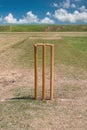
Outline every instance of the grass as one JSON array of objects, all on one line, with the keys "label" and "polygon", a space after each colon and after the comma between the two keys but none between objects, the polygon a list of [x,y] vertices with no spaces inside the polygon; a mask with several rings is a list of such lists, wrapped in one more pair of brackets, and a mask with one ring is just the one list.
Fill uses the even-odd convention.
[{"label": "grass", "polygon": [[86,61],[87,57],[87,46],[86,41],[87,43],[87,37],[79,37],[81,38],[74,37],[74,38],[72,37],[68,38],[70,37],[66,37],[62,39],[64,40],[63,41],[61,45],[60,43],[59,50],[59,55],[60,59],[59,57],[60,62],[62,61],[64,64],[77,67],[87,69],[87,59]]},{"label": "grass", "polygon": [[[52,109],[52,107],[56,106],[53,104],[55,103],[49,104],[47,105],[47,109],[46,108],[45,110],[45,106],[47,103],[43,101],[44,102],[40,101],[36,101],[32,100],[34,101],[27,99],[19,99],[21,100],[17,100],[9,101],[5,103],[1,103],[0,106],[0,111],[2,111],[2,113],[0,115],[0,129],[5,129],[3,130],[7,129],[8,130],[9,128],[14,130],[19,129],[25,129],[23,130],[27,129],[25,130],[32,129],[32,130],[36,129],[35,126],[36,124],[37,126],[37,120],[39,120],[38,125],[38,129],[41,129],[42,127],[44,128],[46,127],[43,122],[41,127],[41,124],[40,124],[45,117],[44,113],[45,114],[49,113],[46,111],[48,110],[46,109],[50,110],[49,107]],[[36,121],[35,125],[34,125],[32,124]],[[50,127],[50,125],[46,123],[48,127],[49,125]],[[4,110],[3,108],[4,106]]]},{"label": "grass", "polygon": [[[23,100],[17,100],[9,101],[1,103],[0,104],[0,112],[1,110],[0,117],[0,129],[3,130],[9,130],[9,128],[12,130],[21,129],[26,130],[30,129],[35,130],[38,128],[39,130],[50,129],[65,129],[72,130],[76,128],[82,129],[86,130],[86,120],[85,122],[84,117],[86,118],[86,109],[82,110],[78,107],[80,106],[75,106],[72,104],[71,103],[67,104],[68,103],[62,104],[60,101],[59,103],[57,102],[50,103],[39,101],[25,100],[21,99]],[[81,121],[81,123],[79,123],[79,121],[80,119]],[[82,121],[84,121],[84,125],[82,122]],[[84,115],[85,113],[85,116],[82,115]],[[55,123],[54,121],[55,119]],[[75,123],[74,121],[75,119]]]},{"label": "grass", "polygon": [[71,31],[75,32],[79,31],[77,32],[87,31],[87,25],[86,24],[84,25],[1,25],[0,28],[0,32],[71,32]]},{"label": "grass", "polygon": [[[56,130],[87,130],[87,59],[87,36],[80,37],[70,36],[68,37],[62,36],[61,39],[55,39],[54,35],[52,39],[43,39],[43,33],[41,37],[37,36],[35,38],[35,34],[23,34],[6,34],[0,35],[2,37],[9,41],[9,47],[4,42],[0,44],[1,45],[0,56],[0,130]],[[35,101],[34,96],[33,74],[34,60],[34,49],[33,45],[37,43],[51,43],[55,44],[55,72],[54,79],[55,83],[54,90],[54,94],[55,100],[53,101],[46,100],[46,101],[39,100]],[[39,67],[41,67],[41,58],[42,58],[41,54],[42,50],[39,47]],[[47,68],[49,65],[50,56],[49,53],[49,47],[47,50]],[[14,41],[9,39],[15,36]],[[49,80],[49,75],[47,72],[47,80]],[[10,98],[9,99],[9,94],[12,94]],[[41,75],[39,81],[41,83]],[[53,33],[49,36],[52,37]],[[20,38],[17,40],[18,36]],[[46,71],[48,72],[48,67]],[[41,86],[38,87],[41,89]],[[48,86],[48,81],[47,84]]]},{"label": "grass", "polygon": [[[87,43],[86,45],[87,41],[87,37],[64,37],[60,40],[51,40],[51,43],[55,44],[55,65],[59,64],[63,64],[67,66],[67,65],[76,67],[80,68],[87,69]],[[21,50],[20,52],[22,53],[18,54],[17,55],[16,63],[17,62],[20,64],[27,66],[32,66],[34,63],[34,50],[33,52],[34,48],[33,45],[36,43],[50,43],[50,40],[38,40],[40,39],[30,40],[28,39],[21,42],[18,42],[18,43],[12,46],[13,52],[16,48],[16,54],[18,49],[18,53],[20,49]],[[51,50],[47,49],[47,65],[49,65],[50,56],[49,55],[49,51]],[[41,58],[42,60],[41,55],[42,55],[41,52],[42,52],[40,47],[39,50],[39,61],[40,63],[39,64],[41,65]],[[14,58],[13,59],[14,61]]]},{"label": "grass", "polygon": [[20,99],[21,98],[29,99],[30,97],[30,99],[34,98],[34,90],[33,85],[31,88],[33,89],[30,89],[30,86],[17,86],[17,88],[13,90],[12,91],[12,92],[15,98],[16,97]]},{"label": "grass", "polygon": [[[80,86],[73,84],[75,85],[69,84],[65,84],[67,85],[61,85],[61,86],[60,90],[62,91],[58,92],[59,97],[61,97],[61,99],[72,99],[72,100],[76,99],[81,96],[84,96],[81,94],[82,86]],[[71,93],[72,93],[72,94],[71,95]]]}]

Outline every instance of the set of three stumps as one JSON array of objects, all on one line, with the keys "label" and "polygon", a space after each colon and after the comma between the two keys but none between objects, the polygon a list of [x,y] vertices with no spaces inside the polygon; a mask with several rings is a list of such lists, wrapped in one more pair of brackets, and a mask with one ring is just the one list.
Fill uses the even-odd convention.
[{"label": "set of three stumps", "polygon": [[41,46],[42,48],[42,100],[46,100],[46,48],[49,47],[50,47],[50,100],[53,100],[53,97],[54,93],[53,95],[54,91],[53,93],[54,87],[54,44],[47,44],[37,43],[39,44],[34,44],[34,65],[35,69],[34,67],[35,73],[35,98],[37,101],[38,97],[38,47]]}]

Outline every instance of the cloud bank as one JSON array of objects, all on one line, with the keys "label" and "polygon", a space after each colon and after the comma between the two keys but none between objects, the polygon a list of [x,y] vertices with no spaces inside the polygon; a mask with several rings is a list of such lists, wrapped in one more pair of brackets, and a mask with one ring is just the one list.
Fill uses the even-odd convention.
[{"label": "cloud bank", "polygon": [[37,15],[33,14],[32,11],[30,11],[25,14],[27,15],[20,19],[15,18],[12,13],[10,13],[6,16],[4,18],[0,18],[2,22],[3,21],[5,22],[3,23],[17,24],[29,24],[27,23],[32,24],[54,24],[55,23],[54,20],[53,20],[50,18],[49,18],[51,15],[51,13],[49,12],[46,13],[47,16],[42,19],[39,19]]},{"label": "cloud bank", "polygon": [[66,0],[64,1],[63,1],[59,3],[55,3],[51,4],[53,10],[54,7],[54,13],[52,10],[52,12],[48,10],[45,14],[46,15],[42,17],[44,18],[39,18],[39,16],[35,14],[34,14],[32,10],[28,11],[23,17],[19,18],[14,17],[13,13],[10,12],[8,15],[3,17],[2,14],[0,18],[0,23],[9,24],[53,24],[61,22],[64,23],[64,22],[67,23],[65,22],[70,23],[76,23],[80,22],[83,23],[87,23],[87,9],[85,5],[79,6],[78,7],[76,3],[80,2],[80,0],[73,0],[71,3],[71,0]]},{"label": "cloud bank", "polygon": [[61,9],[56,10],[54,16],[56,19],[61,21],[62,22],[68,22],[72,23],[81,22],[87,22],[87,11],[84,11],[80,12],[77,10],[76,10],[72,13],[70,13],[66,10],[61,8]]},{"label": "cloud bank", "polygon": [[72,3],[71,4],[70,0],[68,0],[58,3],[53,3],[52,6],[58,8],[62,8],[67,9],[72,8],[76,8],[76,6],[74,2]]}]

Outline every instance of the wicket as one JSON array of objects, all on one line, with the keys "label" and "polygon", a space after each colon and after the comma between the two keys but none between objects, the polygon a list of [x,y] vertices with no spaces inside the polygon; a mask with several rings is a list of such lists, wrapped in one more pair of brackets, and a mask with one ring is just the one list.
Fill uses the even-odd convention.
[{"label": "wicket", "polygon": [[50,58],[51,56],[50,63],[50,100],[53,100],[53,92],[54,78],[54,44],[47,44],[37,43],[39,44],[34,44],[34,58],[35,64],[34,62],[35,66],[35,98],[37,101],[38,97],[38,46],[41,46],[43,50],[42,57],[42,100],[46,100],[46,47],[49,46],[50,46]]}]

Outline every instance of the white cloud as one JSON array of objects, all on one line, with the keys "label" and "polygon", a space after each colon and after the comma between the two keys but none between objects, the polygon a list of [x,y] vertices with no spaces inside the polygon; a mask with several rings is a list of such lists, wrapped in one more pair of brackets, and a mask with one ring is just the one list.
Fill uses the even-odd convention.
[{"label": "white cloud", "polygon": [[52,13],[48,12],[45,14],[50,17],[52,15],[50,14]]},{"label": "white cloud", "polygon": [[54,24],[55,23],[54,20],[51,19],[47,17],[46,17],[40,21],[40,23],[49,24]]},{"label": "white cloud", "polygon": [[[55,23],[54,20],[53,20],[48,17],[42,18],[44,19],[39,19],[37,15],[33,14],[32,11],[30,11],[26,13],[26,16],[22,17],[24,18],[18,19],[14,18],[13,14],[11,13],[9,13],[5,18],[4,16],[3,20],[2,19],[1,17],[0,21],[1,19],[3,21],[5,22],[3,23],[19,24],[30,23],[36,23],[41,24],[39,23],[43,24],[41,23],[48,24],[54,24]],[[49,12],[46,13],[47,16],[51,16],[51,13]]]},{"label": "white cloud", "polygon": [[39,19],[38,19],[37,15],[33,14],[32,11],[28,11],[30,12],[27,12],[26,16],[23,18],[18,20],[20,21],[17,22],[22,23],[38,23]]},{"label": "white cloud", "polygon": [[87,12],[81,12],[77,11],[77,10],[72,13],[68,13],[67,10],[61,8],[61,9],[55,11],[54,17],[59,20],[63,22],[68,22],[72,23],[81,22],[87,22]]},{"label": "white cloud", "polygon": [[87,9],[84,5],[80,7],[79,10],[82,12],[87,12]]},{"label": "white cloud", "polygon": [[55,7],[59,7],[59,5],[57,3],[53,3],[52,6]]},{"label": "white cloud", "polygon": [[[4,17],[0,17],[0,22],[4,23],[17,24],[27,24],[25,23],[29,24],[33,23],[44,24],[53,24],[56,22],[54,21],[56,20],[52,19],[52,17],[56,19],[59,21],[64,22],[76,23],[77,22],[86,22],[87,24],[87,9],[84,5],[82,6],[77,10],[76,10],[73,12],[72,13],[67,11],[67,10],[62,8],[55,10],[55,11],[54,15],[49,12],[49,11],[47,12],[45,17],[41,19],[39,18],[38,17],[36,14],[32,13],[32,11],[27,12],[25,16],[21,18],[18,19],[14,17],[12,13],[10,13],[6,16],[3,18]],[[72,5],[66,4],[65,7],[69,8],[67,7],[72,6],[72,8],[75,8],[75,6],[72,2]],[[71,0],[65,0],[68,2]]]},{"label": "white cloud", "polygon": [[72,8],[76,8],[76,6],[74,3],[72,4],[71,5]]},{"label": "white cloud", "polygon": [[70,0],[65,0],[67,1],[63,2],[62,6],[64,7],[62,8],[69,8],[70,6]]},{"label": "white cloud", "polygon": [[20,24],[25,23],[38,23],[39,19],[38,18],[35,14],[32,13],[32,11],[28,11],[30,12],[27,12],[26,16],[24,16],[24,18],[18,20],[15,18],[14,17],[12,13],[10,13],[5,17],[4,18],[5,23],[12,23],[12,24],[16,23]]},{"label": "white cloud", "polygon": [[70,0],[65,0],[65,1],[58,3],[53,3],[52,6],[58,8],[66,8],[67,9],[71,7],[71,8],[75,8],[76,6],[73,2],[71,5]]},{"label": "white cloud", "polygon": [[17,19],[13,17],[12,13],[9,13],[4,19],[5,22],[8,23],[17,23]]}]

